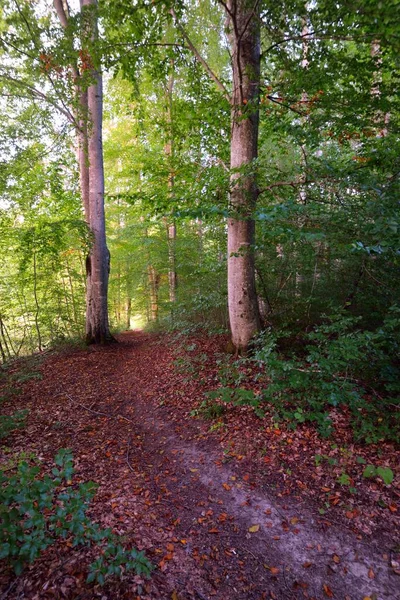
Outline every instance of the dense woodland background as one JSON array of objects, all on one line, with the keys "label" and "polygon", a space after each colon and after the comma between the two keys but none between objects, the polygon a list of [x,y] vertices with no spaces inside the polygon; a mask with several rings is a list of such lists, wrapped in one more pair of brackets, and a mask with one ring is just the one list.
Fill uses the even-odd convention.
[{"label": "dense woodland background", "polygon": [[[61,24],[51,3],[9,0],[0,9],[0,142],[0,350],[2,362],[84,337],[86,260],[94,239],[84,217],[76,156],[76,130],[68,117],[77,113],[76,79],[70,73],[79,67],[81,92],[93,85],[93,69],[101,70],[104,82],[103,133],[107,243],[112,257],[109,284],[109,317],[112,331],[148,326],[192,333],[198,328],[224,333],[230,327],[227,306],[227,218],[255,221],[254,255],[256,285],[262,328],[248,355],[266,380],[261,396],[231,379],[211,398],[252,404],[272,403],[279,416],[295,422],[316,421],[322,435],[330,434],[330,409],[341,406],[351,413],[356,437],[369,441],[398,438],[400,309],[399,304],[399,55],[399,2],[346,1],[225,3],[209,0],[170,2],[101,2],[93,17],[99,20],[99,40],[92,36],[85,50],[79,44],[85,30],[85,13],[71,4],[67,29]],[[242,119],[259,114],[258,156],[234,175],[257,182],[257,201],[244,216],[229,201],[232,185],[230,162],[231,104],[222,90],[232,93],[230,26],[238,9],[246,8],[249,23],[260,30],[261,48],[260,88],[249,106],[242,97]]]}]

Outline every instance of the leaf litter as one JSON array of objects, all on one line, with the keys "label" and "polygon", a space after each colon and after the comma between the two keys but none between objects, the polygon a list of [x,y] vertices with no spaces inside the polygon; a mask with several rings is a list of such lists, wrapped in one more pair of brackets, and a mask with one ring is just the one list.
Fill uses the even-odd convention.
[{"label": "leaf litter", "polygon": [[[353,444],[343,415],[337,415],[337,434],[334,442],[319,439],[312,427],[300,426],[296,432],[277,427],[267,415],[261,421],[249,407],[228,407],[214,428],[203,418],[192,419],[191,413],[202,404],[204,391],[217,386],[215,355],[220,349],[221,338],[196,337],[196,352],[202,357],[201,376],[188,377],[173,365],[177,354],[184,352],[175,339],[128,331],[112,347],[65,350],[48,354],[41,366],[42,379],[24,382],[21,395],[9,401],[10,412],[21,407],[30,409],[27,428],[13,433],[7,441],[15,455],[22,451],[35,453],[48,469],[59,447],[73,448],[77,481],[95,480],[100,486],[91,510],[91,517],[120,536],[122,542],[143,549],[157,568],[150,582],[126,573],[120,581],[110,581],[102,588],[87,584],[85,570],[92,559],[88,548],[71,548],[65,540],[48,550],[17,579],[3,564],[0,577],[2,598],[114,599],[255,599],[330,598],[395,600],[400,584],[398,523],[399,477],[398,470],[391,485],[361,477],[366,463],[385,469],[388,456],[392,465],[399,465],[395,449],[388,444],[381,448]],[[2,463],[8,458],[3,446]],[[349,487],[357,487],[357,495],[349,491]]]}]

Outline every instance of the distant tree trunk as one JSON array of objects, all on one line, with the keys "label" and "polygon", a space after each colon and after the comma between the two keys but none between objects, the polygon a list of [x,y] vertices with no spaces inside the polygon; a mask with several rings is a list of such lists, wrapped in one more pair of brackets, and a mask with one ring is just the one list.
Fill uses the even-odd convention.
[{"label": "distant tree trunk", "polygon": [[159,280],[159,276],[156,272],[153,266],[149,264],[147,269],[148,273],[148,278],[150,301],[150,309],[149,320],[155,323],[158,319],[158,300]]},{"label": "distant tree trunk", "polygon": [[255,223],[253,216],[257,198],[257,187],[255,173],[255,161],[258,155],[259,101],[260,61],[260,42],[259,3],[252,0],[229,0],[228,7],[229,34],[231,47],[233,78],[233,84],[231,118],[231,180],[230,209],[233,214],[228,220],[228,298],[229,316],[233,343],[238,353],[245,352],[251,339],[260,330],[260,320],[255,281],[254,247]]},{"label": "distant tree trunk", "polygon": [[128,296],[126,300],[126,325],[128,330],[130,329],[131,323],[131,298]]},{"label": "distant tree trunk", "polygon": [[[79,167],[81,195],[86,219],[92,235],[92,243],[90,252],[86,259],[86,343],[106,343],[114,341],[109,329],[107,297],[110,260],[110,255],[106,244],[104,202],[104,180],[102,138],[102,77],[95,60],[83,46],[81,51],[81,73],[76,64],[71,65],[74,78],[76,82],[77,112],[78,163]],[[98,36],[96,9],[98,0],[80,0],[81,12],[87,14],[86,30],[81,33],[84,46],[86,37],[92,43]],[[68,4],[62,0],[54,0],[54,5],[62,25],[66,30],[69,20]],[[86,91],[81,85],[83,71],[89,71],[91,84]]]},{"label": "distant tree trunk", "polygon": [[[167,112],[168,134],[169,138],[165,148],[165,152],[169,161],[168,190],[169,199],[172,203],[174,196],[174,185],[175,181],[173,160],[174,158],[174,143],[173,120],[173,97],[174,79],[173,72],[174,64],[172,61],[171,68],[171,73],[168,78],[167,95]],[[169,270],[168,274],[169,288],[169,299],[172,304],[176,301],[177,278],[176,267],[176,256],[175,251],[177,230],[175,222],[169,222],[166,218],[166,223],[168,247],[168,256]]]}]

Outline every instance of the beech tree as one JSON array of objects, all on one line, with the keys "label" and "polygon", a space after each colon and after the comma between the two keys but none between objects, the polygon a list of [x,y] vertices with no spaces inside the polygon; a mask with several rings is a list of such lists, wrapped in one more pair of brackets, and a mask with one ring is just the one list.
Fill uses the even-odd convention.
[{"label": "beech tree", "polygon": [[[78,159],[82,200],[85,213],[85,217],[92,235],[92,246],[86,260],[86,343],[105,343],[113,340],[109,327],[107,299],[110,264],[110,256],[106,242],[104,202],[104,176],[102,138],[103,99],[101,66],[98,55],[95,50],[98,37],[97,12],[97,0],[80,0],[81,10],[81,46],[79,50],[80,65],[77,61],[71,64],[75,89],[75,110],[77,126],[78,152]],[[68,3],[64,0],[54,0],[54,5],[63,28],[68,31],[70,17]]]}]

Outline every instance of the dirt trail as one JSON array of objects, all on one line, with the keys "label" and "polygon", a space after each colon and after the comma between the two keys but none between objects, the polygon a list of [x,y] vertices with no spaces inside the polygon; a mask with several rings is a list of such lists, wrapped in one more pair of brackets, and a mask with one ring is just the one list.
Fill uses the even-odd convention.
[{"label": "dirt trail", "polygon": [[84,584],[85,554],[81,551],[73,553],[62,545],[46,552],[42,559],[21,576],[7,596],[12,576],[5,571],[0,580],[4,598],[36,598],[101,599],[132,598],[186,600],[293,599],[302,598],[350,600],[400,600],[400,578],[389,566],[389,548],[380,546],[370,539],[336,527],[323,530],[318,523],[318,515],[297,500],[279,497],[271,488],[260,488],[252,484],[244,465],[239,462],[226,462],[216,441],[205,436],[205,427],[197,420],[190,419],[167,402],[168,394],[175,383],[170,354],[160,339],[136,332],[122,335],[118,345],[100,349],[93,348],[50,356],[42,366],[43,380],[28,383],[20,400],[30,411],[28,429],[14,434],[13,449],[35,452],[47,466],[59,446],[73,448],[78,479],[95,479],[100,485],[92,513],[94,518],[142,548],[158,567],[151,581],[147,583],[131,576],[118,583],[112,582],[102,589]]}]

